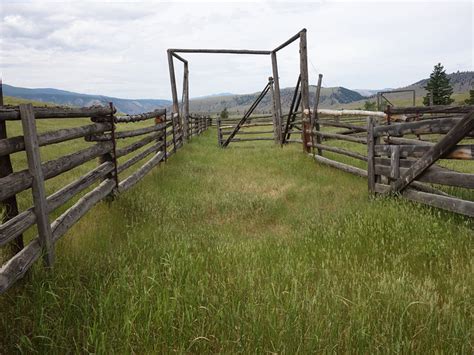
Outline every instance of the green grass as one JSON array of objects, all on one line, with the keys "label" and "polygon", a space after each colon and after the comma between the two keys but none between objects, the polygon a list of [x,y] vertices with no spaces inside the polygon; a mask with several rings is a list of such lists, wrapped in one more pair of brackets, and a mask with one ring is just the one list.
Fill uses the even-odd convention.
[{"label": "green grass", "polygon": [[82,219],[57,245],[57,262],[53,272],[48,273],[37,263],[28,277],[0,298],[0,353],[24,352],[53,353],[77,352],[118,353],[220,352],[227,353],[300,352],[409,353],[471,353],[473,345],[473,310],[474,271],[471,220],[395,198],[370,200],[367,196],[367,181],[315,163],[301,152],[300,144],[279,149],[270,142],[232,144],[226,151],[216,147],[215,131],[211,130],[184,147],[163,166],[156,169],[138,185],[111,204],[101,203]]}]

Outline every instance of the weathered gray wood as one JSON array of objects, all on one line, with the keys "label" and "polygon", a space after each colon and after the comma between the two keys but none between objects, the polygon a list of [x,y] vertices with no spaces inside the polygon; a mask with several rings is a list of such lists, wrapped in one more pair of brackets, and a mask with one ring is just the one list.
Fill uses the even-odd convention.
[{"label": "weathered gray wood", "polygon": [[300,38],[300,35],[302,31],[305,31],[306,33],[306,29],[303,29],[295,35],[293,36],[289,39],[274,49],[272,52],[276,52],[284,48],[293,42]]},{"label": "weathered gray wood", "polygon": [[[320,126],[318,114],[317,110],[319,105],[321,88],[322,86],[322,79],[323,75],[319,74],[318,78],[318,82],[315,95],[315,100],[312,117],[312,129],[318,132],[320,131]],[[316,144],[321,145],[322,143],[322,137],[318,135],[312,135],[313,142],[314,144],[314,140],[316,140]],[[323,154],[323,150],[319,148],[317,149],[318,155],[322,156]]]},{"label": "weathered gray wood", "polygon": [[[471,217],[474,217],[474,202],[468,201],[453,197],[449,196],[442,196],[415,190],[410,188],[407,188],[401,193],[403,197],[409,200],[429,205],[435,207]],[[390,187],[385,185],[377,184],[376,187],[377,192],[382,193],[387,193],[390,191]]]},{"label": "weathered gray wood", "polygon": [[158,143],[153,145],[123,163],[118,166],[118,173],[122,172],[143,159],[152,153],[157,152],[160,148],[164,147],[164,142],[160,142]]},{"label": "weathered gray wood", "polygon": [[396,192],[401,191],[433,164],[440,158],[450,151],[454,146],[466,136],[466,133],[474,129],[474,111],[472,111],[465,115],[462,120],[457,123],[440,141],[433,146],[397,180],[393,183],[392,190]]},{"label": "weathered gray wood", "polygon": [[311,117],[309,99],[309,78],[308,69],[307,46],[307,40],[306,29],[303,29],[300,33],[300,64],[301,86],[301,100],[303,115],[303,131],[302,135],[303,145],[303,151],[310,152],[310,147],[306,144],[311,141],[311,135],[305,132],[306,130],[311,128]]},{"label": "weathered gray wood", "polygon": [[400,150],[399,146],[391,146],[391,151],[390,160],[391,158],[390,172],[389,177],[394,180],[398,179],[400,175]]},{"label": "weathered gray wood", "polygon": [[151,169],[157,165],[164,159],[165,153],[160,151],[156,154],[139,169],[131,175],[122,181],[119,185],[119,191],[121,192],[125,191],[130,188],[134,185],[146,175]]},{"label": "weathered gray wood", "polygon": [[[112,146],[112,142],[102,142],[93,146],[65,156],[59,158],[55,160],[48,161],[42,164],[42,168],[44,179],[49,179],[74,168],[111,150]],[[0,190],[0,200],[18,193],[30,187],[34,179],[28,170],[17,171],[3,178],[0,178],[0,186],[3,186]]]},{"label": "weathered gray wood", "polygon": [[263,55],[267,55],[271,54],[271,51],[263,50],[251,50],[241,49],[243,50],[237,49],[187,49],[171,48],[173,49],[168,49],[169,52],[176,53],[204,53],[213,54],[211,53],[218,54],[244,54]]},{"label": "weathered gray wood", "polygon": [[[3,207],[3,211],[2,215],[0,219],[0,223],[4,223],[17,216],[19,212],[17,200],[15,195],[14,195],[0,201],[0,203]],[[0,178],[10,175],[13,171],[11,160],[9,155],[4,155],[0,154]],[[14,255],[20,251],[24,247],[23,236],[21,233],[18,233],[16,237],[11,244],[10,249],[10,254]],[[0,142],[7,139],[7,127],[5,121],[0,120]],[[0,107],[4,105],[3,98],[3,84],[0,77]]]},{"label": "weathered gray wood", "polygon": [[51,226],[49,220],[43,174],[37,134],[35,118],[32,104],[21,104],[19,107],[24,135],[25,141],[25,149],[27,157],[28,167],[29,173],[32,177],[32,191],[34,206],[34,210],[40,243],[43,251],[44,262],[47,267],[53,267],[55,257]]},{"label": "weathered gray wood", "polygon": [[[403,123],[396,123],[389,125],[376,127],[374,132],[375,136],[387,135],[396,136],[402,136],[408,134],[444,134],[450,131],[455,125],[461,121],[461,119],[455,118],[443,118],[445,119],[428,120],[411,122]],[[474,131],[468,134],[474,134]],[[471,132],[469,131],[464,133]]]},{"label": "weathered gray wood", "polygon": [[[240,131],[235,134],[237,135],[244,135],[251,134],[249,135],[260,134],[270,134],[275,133],[272,131]],[[228,135],[232,133],[232,131],[222,131],[222,135]]]},{"label": "weathered gray wood", "polygon": [[[96,123],[94,124],[71,128],[62,129],[38,134],[38,143],[40,147],[86,136],[92,134],[102,133],[111,129],[111,123]],[[25,149],[24,139],[23,136],[17,136],[5,139],[0,139],[0,155],[5,155],[14,153]]]},{"label": "weathered gray wood", "polygon": [[[50,213],[67,202],[73,197],[90,186],[99,179],[104,177],[113,170],[113,166],[112,162],[106,162],[97,167],[86,174],[47,197],[48,212]],[[0,246],[4,245],[25,231],[36,222],[33,206],[4,223],[0,225]]]},{"label": "weathered gray wood", "polygon": [[218,146],[220,147],[222,146],[223,138],[221,123],[221,119],[219,116],[217,119],[217,130]]},{"label": "weathered gray wood", "polygon": [[384,141],[388,144],[392,144],[411,145],[420,145],[431,146],[435,144],[431,142],[423,140],[415,139],[403,138],[395,137],[387,136],[389,137],[384,137]]},{"label": "weathered gray wood", "polygon": [[277,56],[275,51],[271,52],[272,71],[272,75],[274,87],[274,94],[276,121],[277,121],[278,129],[279,141],[282,142],[282,125],[283,121],[281,101],[281,96],[279,80],[278,65],[277,60]]},{"label": "weathered gray wood", "polygon": [[[78,118],[91,117],[108,116],[116,112],[112,112],[109,106],[94,106],[92,107],[83,107],[79,108],[63,107],[37,107],[33,108],[35,119],[62,118]],[[0,110],[0,120],[21,120],[20,112],[18,107],[9,108],[3,107]]]},{"label": "weathered gray wood", "polygon": [[[430,167],[421,175],[416,179],[419,181],[429,183],[437,184],[460,187],[465,188],[474,189],[474,174],[463,173]],[[375,164],[375,170],[376,174],[392,177],[391,168],[388,166]],[[402,174],[407,172],[408,168],[404,167],[400,167],[399,169]]]},{"label": "weathered gray wood", "polygon": [[[441,159],[474,160],[474,145],[455,145],[449,152],[444,155]],[[414,157],[419,158],[423,156],[434,144],[430,143],[429,145],[397,145],[400,150],[400,156],[405,158],[408,157]],[[376,145],[375,148],[375,154],[386,154],[390,152],[392,145]]]},{"label": "weathered gray wood", "polygon": [[260,137],[256,137],[254,138],[234,138],[230,141],[234,142],[238,142],[253,141],[271,141],[274,139],[269,137],[268,138]]},{"label": "weathered gray wood", "polygon": [[413,114],[436,113],[467,113],[474,109],[474,106],[431,106],[427,107],[423,106],[407,107],[391,107],[390,110],[391,114]]},{"label": "weathered gray wood", "polygon": [[376,194],[375,185],[376,181],[375,162],[375,152],[374,154],[375,139],[374,132],[376,120],[372,117],[367,117],[367,159],[368,165],[367,170],[368,184],[368,188],[369,194],[374,195]]},{"label": "weathered gray wood", "polygon": [[[115,139],[122,139],[139,136],[153,132],[159,131],[163,131],[165,127],[164,123],[159,124],[154,124],[154,125],[137,129],[117,132],[115,134]],[[107,141],[113,139],[110,133],[107,134],[95,135],[86,138],[87,141]]]},{"label": "weathered gray wood", "polygon": [[364,170],[356,167],[351,166],[347,164],[342,163],[314,154],[310,154],[315,160],[321,163],[338,169],[355,175],[363,177],[367,177],[367,171]]},{"label": "weathered gray wood", "polygon": [[184,63],[184,74],[183,87],[184,91],[183,100],[184,100],[183,105],[183,121],[184,139],[188,141],[189,127],[188,123],[189,121],[189,74],[188,63]]},{"label": "weathered gray wood", "polygon": [[359,126],[350,124],[343,122],[339,121],[341,122],[322,120],[317,120],[317,123],[322,126],[336,127],[343,128],[347,128],[357,132],[367,132],[367,128],[364,124],[364,126]]},{"label": "weathered gray wood", "polygon": [[274,137],[275,143],[279,143],[279,140],[280,136],[278,126],[279,128],[278,116],[277,112],[274,88],[274,82],[272,77],[269,77],[270,89],[271,96],[272,100],[272,108],[273,116],[272,114],[273,126],[273,132],[272,132]]},{"label": "weathered gray wood", "polygon": [[162,116],[166,115],[166,109],[158,109],[151,112],[133,115],[119,116],[115,117],[115,122],[118,123],[126,123],[137,122],[146,120],[151,119],[155,119]]},{"label": "weathered gray wood", "polygon": [[[364,161],[367,161],[367,157],[361,154],[354,152],[341,148],[326,145],[320,144],[314,144],[308,143],[319,150],[324,151],[324,150],[347,156]],[[318,153],[318,155],[322,155],[320,154]]]},{"label": "weathered gray wood", "polygon": [[116,154],[117,158],[124,156],[154,141],[158,138],[162,136],[162,132],[154,132],[135,142],[127,146],[116,150]]},{"label": "weathered gray wood", "polygon": [[365,138],[358,137],[354,137],[346,135],[334,133],[322,132],[316,132],[313,134],[318,135],[322,137],[329,138],[330,138],[347,141],[364,144],[367,144],[367,139]]}]

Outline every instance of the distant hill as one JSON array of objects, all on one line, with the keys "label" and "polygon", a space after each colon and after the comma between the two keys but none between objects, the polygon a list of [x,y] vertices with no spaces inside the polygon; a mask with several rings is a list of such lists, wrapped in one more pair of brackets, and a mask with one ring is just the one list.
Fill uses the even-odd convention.
[{"label": "distant hill", "polygon": [[104,105],[112,101],[119,111],[128,114],[135,114],[154,110],[154,109],[166,107],[170,105],[172,101],[159,99],[126,99],[97,95],[82,94],[73,92],[49,88],[38,88],[36,89],[17,87],[5,84],[3,84],[3,91],[4,95],[9,96],[42,102],[54,103],[59,105],[78,106],[90,106],[99,104]]},{"label": "distant hill", "polygon": [[[219,112],[226,108],[231,112],[242,113],[247,110],[254,101],[258,97],[259,93],[252,93],[252,94],[217,96],[211,96],[203,98],[198,98],[190,100],[190,111],[195,112]],[[362,100],[364,96],[355,91],[342,87],[332,87],[330,88],[322,88],[320,99],[320,106],[326,108],[348,103],[355,101]],[[293,96],[294,88],[285,88],[281,90],[281,99],[283,111],[288,111]],[[272,112],[272,99],[269,93],[258,106],[255,112],[264,113]],[[313,105],[316,87],[310,85],[310,104]]]},{"label": "distant hill", "polygon": [[[452,98],[455,99],[455,103],[461,104],[469,95],[469,90],[474,88],[474,71],[459,72],[459,71],[448,75],[450,82],[453,87],[453,93]],[[416,105],[422,105],[423,98],[426,94],[424,87],[427,84],[428,78],[417,81],[410,85],[392,90],[415,90]],[[411,93],[394,93],[385,95],[394,105],[407,106],[412,105]],[[376,101],[375,93],[370,97],[360,101],[356,101],[346,105],[343,107],[350,108],[363,107],[365,100]]]}]

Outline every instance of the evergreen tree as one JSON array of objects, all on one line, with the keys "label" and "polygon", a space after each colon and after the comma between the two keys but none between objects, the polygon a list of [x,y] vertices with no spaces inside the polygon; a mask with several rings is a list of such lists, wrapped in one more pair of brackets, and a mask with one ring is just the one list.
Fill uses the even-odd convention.
[{"label": "evergreen tree", "polygon": [[468,105],[474,105],[474,89],[472,89],[468,92],[470,93],[470,97],[464,101]]},{"label": "evergreen tree", "polygon": [[378,103],[367,100],[364,103],[364,107],[363,109],[367,111],[376,111],[377,107],[377,104]]},{"label": "evergreen tree", "polygon": [[223,119],[227,119],[229,116],[227,109],[228,108],[224,108],[224,109],[220,114],[220,118]]},{"label": "evergreen tree", "polygon": [[439,63],[438,63],[431,74],[427,84],[424,88],[428,91],[427,95],[423,99],[423,103],[426,107],[430,105],[430,95],[433,95],[433,105],[448,105],[455,101],[451,97],[453,90],[449,79],[446,74],[443,66]]}]

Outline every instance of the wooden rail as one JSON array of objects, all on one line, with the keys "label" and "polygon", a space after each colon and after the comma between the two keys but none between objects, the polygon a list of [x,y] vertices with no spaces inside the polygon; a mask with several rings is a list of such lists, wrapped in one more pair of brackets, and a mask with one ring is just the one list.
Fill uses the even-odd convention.
[{"label": "wooden rail", "polygon": [[[83,215],[104,198],[126,191],[139,182],[144,176],[183,146],[183,127],[175,120],[168,121],[165,109],[136,115],[114,116],[115,110],[113,105],[101,107],[83,108],[73,108],[55,107],[51,108],[35,107],[27,105],[0,107],[0,120],[22,120],[23,135],[8,138],[5,130],[0,140],[0,158],[10,158],[11,154],[26,150],[28,168],[20,171],[10,171],[0,177],[0,202],[6,203],[23,191],[31,189],[34,205],[20,212],[10,213],[0,222],[0,247],[6,247],[13,243],[18,247],[0,269],[0,293],[4,292],[23,276],[37,259],[42,256],[46,266],[50,267],[54,266],[55,244]],[[100,158],[98,165],[47,197],[44,186],[47,180],[60,175],[96,158]],[[81,138],[90,143],[88,147],[48,161],[42,161],[39,147],[75,140]],[[43,133],[36,133],[36,119],[64,119],[79,118],[84,120],[84,124],[78,127],[59,129]],[[199,135],[211,125],[210,117],[203,116],[190,116],[189,136]],[[36,224],[39,234],[23,247],[22,233]],[[50,214],[73,199],[77,201],[50,224]],[[116,131],[116,125],[128,124],[141,121],[141,127]],[[120,148],[116,148],[116,140],[126,140],[131,138],[135,140]],[[126,178],[120,180],[120,174],[135,168]],[[130,155],[136,153],[126,160],[118,163],[117,158]],[[142,127],[149,120],[153,121],[149,125]],[[91,191],[81,194],[92,187]]]}]

